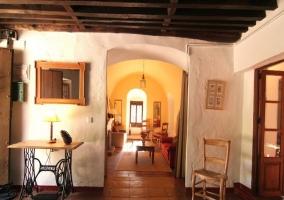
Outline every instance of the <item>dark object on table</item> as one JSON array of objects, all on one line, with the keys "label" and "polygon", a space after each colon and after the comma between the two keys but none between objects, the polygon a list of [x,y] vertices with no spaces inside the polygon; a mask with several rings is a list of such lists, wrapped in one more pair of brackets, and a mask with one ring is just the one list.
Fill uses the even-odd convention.
[{"label": "dark object on table", "polygon": [[61,130],[60,132],[63,139],[64,143],[68,145],[72,143],[72,138],[69,133],[65,130]]}]

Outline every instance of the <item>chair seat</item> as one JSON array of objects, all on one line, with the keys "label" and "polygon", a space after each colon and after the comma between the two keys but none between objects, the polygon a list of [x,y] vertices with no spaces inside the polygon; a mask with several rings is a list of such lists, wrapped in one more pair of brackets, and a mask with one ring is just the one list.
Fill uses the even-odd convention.
[{"label": "chair seat", "polygon": [[226,180],[228,179],[227,175],[219,173],[214,172],[209,170],[203,169],[196,169],[198,170],[194,170],[195,175],[203,179],[210,180],[214,180],[219,181],[221,179]]}]

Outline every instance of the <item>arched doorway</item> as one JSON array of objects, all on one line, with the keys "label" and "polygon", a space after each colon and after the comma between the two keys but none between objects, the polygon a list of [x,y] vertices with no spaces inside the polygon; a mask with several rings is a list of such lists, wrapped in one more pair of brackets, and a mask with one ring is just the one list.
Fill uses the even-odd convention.
[{"label": "arched doorway", "polygon": [[[139,88],[139,81],[143,73],[142,68],[143,59],[145,62],[145,72],[146,80],[152,80],[152,82],[156,82],[160,85],[160,89],[155,92],[162,91],[165,95],[167,104],[162,104],[162,109],[167,111],[167,116],[165,121],[170,122],[169,127],[169,135],[173,135],[176,130],[176,122],[179,109],[181,80],[183,70],[187,71],[187,54],[172,48],[150,45],[125,45],[127,46],[117,47],[108,51],[107,60],[107,93],[108,97],[117,91],[122,90],[118,85],[126,79],[132,80],[133,88]],[[127,129],[129,125],[126,118],[123,129]],[[153,99],[151,101],[147,101],[147,106],[151,106]],[[128,101],[125,99],[123,104],[126,106]],[[112,75],[108,72],[113,69]],[[147,89],[151,88],[147,83]],[[179,76],[175,74],[179,72]]]}]

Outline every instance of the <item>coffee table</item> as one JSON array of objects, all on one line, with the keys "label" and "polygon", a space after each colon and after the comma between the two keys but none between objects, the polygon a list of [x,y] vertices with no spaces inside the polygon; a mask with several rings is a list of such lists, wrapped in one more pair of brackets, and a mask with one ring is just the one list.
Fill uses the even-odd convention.
[{"label": "coffee table", "polygon": [[138,163],[138,152],[141,151],[149,151],[149,156],[152,157],[152,164],[154,163],[154,159],[155,145],[154,143],[150,141],[146,141],[145,144],[146,145],[142,145],[136,146],[136,163]]}]

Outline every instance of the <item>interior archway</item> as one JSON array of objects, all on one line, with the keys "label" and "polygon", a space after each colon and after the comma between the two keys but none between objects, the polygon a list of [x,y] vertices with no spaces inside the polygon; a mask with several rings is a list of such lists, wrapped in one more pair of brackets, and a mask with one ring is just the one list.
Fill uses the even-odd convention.
[{"label": "interior archway", "polygon": [[[179,109],[181,85],[181,79],[183,70],[188,72],[187,53],[172,48],[152,45],[146,45],[138,44],[136,45],[127,45],[114,48],[108,51],[107,56],[107,96],[109,97],[117,91],[126,90],[121,86],[125,80],[131,81],[131,85],[132,89],[139,89],[140,87],[139,83],[143,73],[143,61],[145,65],[145,76],[147,83],[147,89],[151,89],[151,84],[148,83],[156,83],[165,96],[167,104],[161,104],[167,108],[162,108],[162,112],[166,109],[168,114],[166,121],[169,122],[169,135],[174,136],[177,129],[176,126],[177,116]],[[125,129],[128,134],[129,121],[129,117],[126,117],[126,126],[121,129]],[[129,107],[129,100],[128,99],[122,100],[125,107]],[[147,106],[152,106],[151,104],[154,99],[147,101]],[[129,109],[126,114],[129,116]],[[129,88],[127,92],[132,91]],[[112,74],[108,73],[112,70]]]}]

